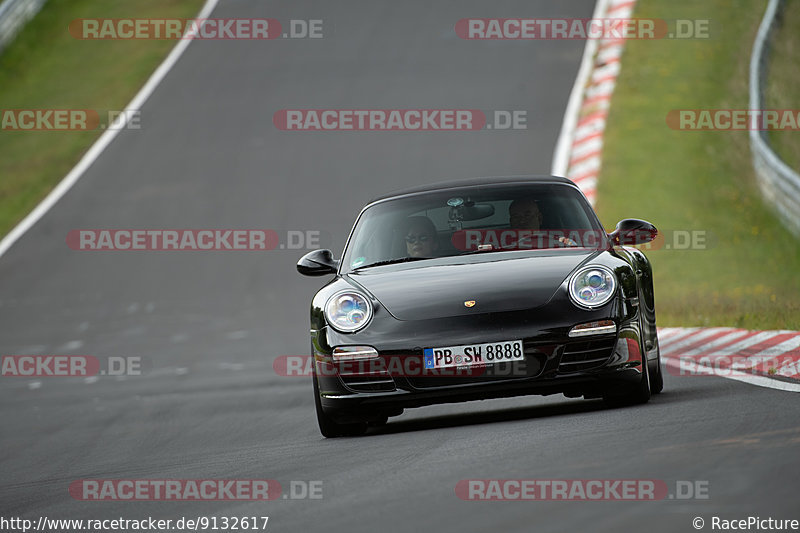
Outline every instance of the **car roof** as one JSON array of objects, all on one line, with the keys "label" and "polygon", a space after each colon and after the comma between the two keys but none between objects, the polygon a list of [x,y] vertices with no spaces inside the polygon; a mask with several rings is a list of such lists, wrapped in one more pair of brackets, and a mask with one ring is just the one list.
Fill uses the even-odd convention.
[{"label": "car roof", "polygon": [[368,203],[371,204],[383,200],[420,193],[446,190],[472,186],[510,184],[517,183],[564,184],[577,187],[572,181],[566,178],[562,177],[546,175],[514,175],[508,176],[478,177],[437,182],[395,191],[374,198]]}]

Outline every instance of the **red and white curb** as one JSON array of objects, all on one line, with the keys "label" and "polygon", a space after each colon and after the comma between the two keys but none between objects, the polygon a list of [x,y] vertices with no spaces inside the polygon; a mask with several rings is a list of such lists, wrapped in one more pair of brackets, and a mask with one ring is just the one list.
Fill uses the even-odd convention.
[{"label": "red and white curb", "polygon": [[[599,40],[588,39],[580,68],[570,99],[554,157],[552,171],[554,175],[567,177],[578,185],[593,206],[595,202],[597,179],[600,171],[604,132],[612,95],[620,69],[620,59],[624,48],[625,38],[604,38]],[[631,19],[636,0],[597,0],[593,19],[613,18],[618,19]]]},{"label": "red and white curb", "polygon": [[721,376],[779,389],[800,392],[800,332],[787,330],[755,331],[726,327],[708,328],[659,328],[658,334],[661,358],[669,374],[677,376],[708,375]]},{"label": "red and white curb", "polygon": [[[727,327],[712,328],[659,328],[659,343],[662,362],[670,374],[678,376],[697,375],[715,375],[770,388],[800,392],[800,332],[782,330],[774,331],[751,331]],[[568,177],[579,186],[591,203],[595,204],[597,179],[600,172],[604,133],[612,96],[620,70],[625,39],[589,39],[586,44],[578,74],[572,90],[553,158],[551,174]],[[630,19],[637,0],[597,0],[592,19],[616,18]]]}]

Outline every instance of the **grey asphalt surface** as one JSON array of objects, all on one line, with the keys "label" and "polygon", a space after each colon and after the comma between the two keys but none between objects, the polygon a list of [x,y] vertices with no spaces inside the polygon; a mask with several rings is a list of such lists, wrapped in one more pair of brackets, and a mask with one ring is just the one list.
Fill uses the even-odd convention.
[{"label": "grey asphalt surface", "polygon": [[[593,1],[286,3],[223,0],[212,16],[324,20],[325,39],[194,42],[142,109],[142,129],[122,132],[68,194],[0,260],[0,354],[81,354],[142,357],[146,368],[143,376],[84,378],[0,378],[0,515],[30,518],[170,518],[206,516],[270,516],[268,531],[691,531],[694,516],[732,518],[796,518],[800,407],[794,395],[718,378],[666,376],[666,390],[643,407],[612,410],[601,402],[535,397],[430,407],[411,411],[362,438],[324,440],[317,431],[309,379],[276,376],[271,365],[276,356],[307,353],[308,302],[323,280],[298,276],[293,266],[303,251],[241,252],[78,252],[66,247],[65,234],[73,228],[262,228],[323,231],[323,242],[339,253],[358,209],[372,197],[390,190],[446,178],[547,172],[584,43],[577,41],[463,41],[452,30],[458,18],[488,16],[591,17]],[[521,131],[328,133],[280,132],[272,124],[273,112],[288,108],[460,108],[528,111],[529,129]],[[288,490],[291,480],[322,480],[323,499],[262,502],[83,502],[70,498],[68,484],[83,478],[124,479],[275,478]],[[676,481],[708,482],[709,499],[644,502],[467,502],[454,495],[457,481],[476,478],[596,479],[661,479],[675,492]]]}]

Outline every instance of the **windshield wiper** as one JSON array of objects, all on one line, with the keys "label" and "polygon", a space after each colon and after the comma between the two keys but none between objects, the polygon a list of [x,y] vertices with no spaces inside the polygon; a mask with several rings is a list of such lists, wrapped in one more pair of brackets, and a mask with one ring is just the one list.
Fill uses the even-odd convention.
[{"label": "windshield wiper", "polygon": [[371,263],[365,265],[361,265],[352,269],[353,270],[357,270],[369,267],[396,264],[414,261],[419,260],[432,259],[429,257],[405,257],[403,258],[398,258],[387,260]]}]

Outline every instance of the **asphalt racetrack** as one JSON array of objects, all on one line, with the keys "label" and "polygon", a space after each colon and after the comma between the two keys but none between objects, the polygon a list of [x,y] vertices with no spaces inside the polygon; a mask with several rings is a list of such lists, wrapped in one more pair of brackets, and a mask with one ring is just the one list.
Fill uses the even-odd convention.
[{"label": "asphalt racetrack", "polygon": [[[458,38],[453,25],[463,17],[592,17],[593,1],[401,2],[265,2],[258,0],[223,0],[211,16],[324,20],[324,39],[194,41],[141,109],[141,130],[124,130],[58,204],[0,259],[0,353],[5,354],[89,354],[99,357],[140,357],[145,368],[141,376],[82,378],[3,378],[0,382],[0,499],[4,516],[64,518],[147,518],[269,516],[268,531],[427,531],[443,533],[473,531],[692,531],[694,517],[735,519],[751,517],[796,518],[800,407],[793,394],[715,377],[666,377],[665,391],[643,406],[610,410],[600,401],[532,397],[413,409],[361,438],[323,439],[316,426],[310,379],[277,375],[272,365],[277,356],[308,354],[308,309],[311,296],[325,280],[298,276],[294,264],[306,250],[161,252],[88,252],[72,250],[64,243],[67,231],[77,228],[272,228],[284,239],[287,231],[320,231],[321,244],[339,254],[358,210],[374,195],[442,179],[488,175],[547,174],[584,45],[580,40],[469,41]],[[293,108],[526,110],[527,129],[448,132],[299,132],[278,130],[271,122],[276,111]],[[639,479],[664,481],[672,496],[659,501],[487,502],[461,500],[454,489],[461,479]],[[275,479],[288,497],[266,502],[218,501],[78,501],[68,493],[71,482],[88,479]],[[322,499],[291,498],[292,481],[322,482]]]}]

